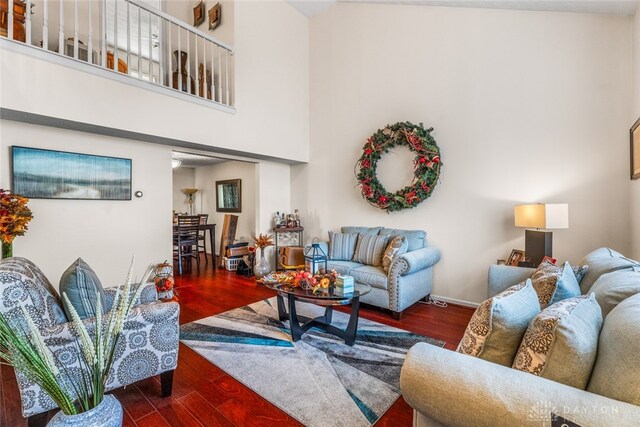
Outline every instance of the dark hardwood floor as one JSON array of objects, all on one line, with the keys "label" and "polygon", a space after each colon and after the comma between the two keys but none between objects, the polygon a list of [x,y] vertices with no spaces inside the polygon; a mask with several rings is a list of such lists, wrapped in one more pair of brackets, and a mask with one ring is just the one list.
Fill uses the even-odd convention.
[{"label": "dark hardwood floor", "polygon": [[[161,399],[159,378],[149,378],[114,392],[124,407],[124,426],[156,427],[169,426],[300,426],[301,424],[228,375],[186,346],[181,344],[177,369],[174,376],[173,396]],[[181,310],[180,320],[183,324],[255,302],[274,295],[271,291],[249,279],[244,279],[222,269],[212,269],[210,263],[198,274],[192,273],[176,277],[176,288],[180,298]],[[361,310],[361,316],[365,318],[445,341],[447,349],[455,349],[473,312],[471,308],[453,305],[445,308],[419,303],[406,310],[401,321],[394,320],[390,314],[375,308],[364,306]],[[21,416],[20,398],[13,370],[2,364],[0,371],[0,426],[26,426],[26,420]],[[381,426],[412,426],[412,410],[401,397],[376,425]],[[49,418],[57,411],[49,412]]]}]

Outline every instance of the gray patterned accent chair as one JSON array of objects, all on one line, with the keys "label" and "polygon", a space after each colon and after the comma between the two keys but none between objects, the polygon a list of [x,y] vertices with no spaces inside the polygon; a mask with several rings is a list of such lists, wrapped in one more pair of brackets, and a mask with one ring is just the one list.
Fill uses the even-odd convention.
[{"label": "gray patterned accent chair", "polygon": [[[155,286],[151,283],[145,283],[142,293],[125,322],[124,332],[117,345],[112,371],[107,383],[107,391],[115,389],[155,375],[161,375],[162,397],[171,395],[173,372],[177,365],[179,337],[179,306],[177,302],[162,303],[158,300]],[[15,257],[0,260],[0,312],[11,321],[20,322],[23,316],[19,306],[23,306],[33,319],[59,364],[69,370],[79,372],[79,362],[76,343],[78,336],[74,328],[64,314],[60,297],[49,281],[35,264],[24,258]],[[46,412],[57,407],[53,400],[35,384],[17,370],[16,375],[21,398],[23,416],[28,417],[29,426],[46,424]],[[116,290],[108,287],[105,291],[108,310],[112,306]],[[95,318],[83,320],[90,332],[94,327]]]}]

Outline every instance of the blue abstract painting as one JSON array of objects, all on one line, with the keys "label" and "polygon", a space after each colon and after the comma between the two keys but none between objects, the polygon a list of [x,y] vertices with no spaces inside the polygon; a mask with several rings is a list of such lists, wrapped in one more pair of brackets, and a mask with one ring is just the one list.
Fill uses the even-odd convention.
[{"label": "blue abstract painting", "polygon": [[12,192],[31,198],[74,199],[119,200],[131,200],[131,160],[127,159],[58,151],[12,146]]}]

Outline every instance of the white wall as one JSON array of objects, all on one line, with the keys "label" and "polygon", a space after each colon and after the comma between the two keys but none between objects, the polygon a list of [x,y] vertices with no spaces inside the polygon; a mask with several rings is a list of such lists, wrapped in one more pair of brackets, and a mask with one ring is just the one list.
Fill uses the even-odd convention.
[{"label": "white wall", "polygon": [[200,208],[197,212],[209,214],[208,222],[217,224],[216,229],[216,252],[220,253],[220,240],[225,213],[216,212],[216,191],[215,182],[220,180],[237,179],[242,179],[242,213],[230,213],[238,216],[238,225],[236,231],[236,240],[250,241],[251,236],[255,234],[256,227],[257,197],[255,185],[256,179],[256,163],[230,161],[209,166],[195,168],[195,188],[198,188],[196,207]]},{"label": "white wall", "polygon": [[132,254],[136,255],[137,277],[140,278],[149,264],[171,259],[171,150],[167,147],[44,127],[23,124],[0,119],[0,188],[10,188],[10,146],[17,145],[127,158],[132,158],[132,191],[142,190],[145,195],[141,198],[133,197],[131,201],[65,200],[31,199],[29,205],[34,215],[25,236],[14,239],[14,255],[28,258],[37,264],[57,289],[61,275],[78,257],[82,257],[96,272],[104,287],[114,286],[125,280]]},{"label": "white wall", "polygon": [[[634,19],[633,30],[633,74],[634,78],[633,83],[633,112],[629,122],[629,128],[640,116],[640,2],[639,0]],[[640,259],[640,180],[636,180],[631,182],[631,193],[630,197],[631,209],[632,232],[631,236],[632,242],[632,256],[636,259]]]},{"label": "white wall", "polygon": [[[173,211],[178,212],[189,212],[188,197],[182,190],[188,188],[197,188],[195,184],[195,169],[186,167],[173,168],[172,175],[173,201]],[[194,201],[194,209],[197,209],[198,203]],[[197,202],[197,193],[195,199]]]},{"label": "white wall", "polygon": [[169,138],[215,147],[237,150],[298,161],[306,161],[308,156],[309,92],[308,88],[309,64],[308,20],[283,1],[242,1],[233,4],[235,63],[235,114],[225,113],[187,101],[59,65],[7,49],[0,51],[0,107]]},{"label": "white wall", "polygon": [[[570,207],[570,229],[554,232],[554,256],[578,262],[589,250],[608,245],[627,253],[630,249],[629,228],[628,133],[631,99],[629,84],[632,78],[631,48],[632,20],[628,17],[581,14],[339,3],[310,20],[310,164],[292,167],[292,206],[299,206],[306,217],[307,237],[322,235],[342,225],[384,226],[427,230],[429,242],[442,250],[442,261],[435,267],[434,294],[452,299],[479,302],[485,298],[487,268],[499,258],[506,258],[512,248],[524,248],[524,231],[513,226],[513,205],[525,202],[567,202]],[[431,198],[415,209],[389,214],[368,205],[360,196],[352,170],[367,137],[386,124],[407,120],[436,128],[433,134],[440,146],[444,165],[441,181]],[[410,162],[396,167],[412,168]]]}]

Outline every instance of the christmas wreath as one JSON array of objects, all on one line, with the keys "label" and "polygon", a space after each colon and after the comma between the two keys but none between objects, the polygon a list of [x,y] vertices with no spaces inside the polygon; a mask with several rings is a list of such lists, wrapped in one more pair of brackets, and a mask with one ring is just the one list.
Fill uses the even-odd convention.
[{"label": "christmas wreath", "polygon": [[[431,134],[433,128],[425,129],[422,123],[417,126],[409,122],[399,122],[380,129],[369,138],[363,148],[363,153],[356,164],[355,171],[363,197],[372,205],[390,212],[414,207],[429,197],[437,183],[442,165],[439,148]],[[406,146],[416,154],[414,162],[414,176],[412,184],[394,193],[387,191],[377,178],[376,170],[377,164],[383,153],[387,153],[396,146]]]}]

